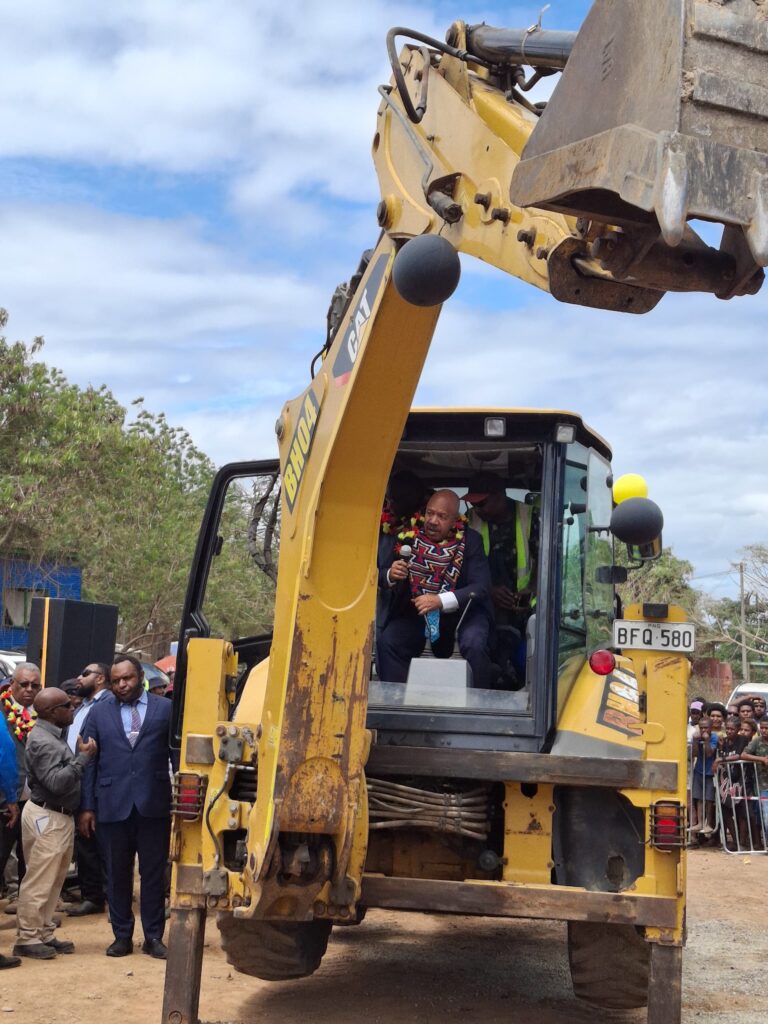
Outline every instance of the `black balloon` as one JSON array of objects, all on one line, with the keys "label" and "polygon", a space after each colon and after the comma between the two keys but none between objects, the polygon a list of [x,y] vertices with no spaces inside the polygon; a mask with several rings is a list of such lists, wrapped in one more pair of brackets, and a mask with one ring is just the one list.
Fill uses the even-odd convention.
[{"label": "black balloon", "polygon": [[450,297],[458,284],[461,270],[458,253],[446,239],[433,235],[425,235],[408,240],[396,255],[393,270],[393,281],[398,292],[403,299],[413,305],[424,307],[439,305]]}]

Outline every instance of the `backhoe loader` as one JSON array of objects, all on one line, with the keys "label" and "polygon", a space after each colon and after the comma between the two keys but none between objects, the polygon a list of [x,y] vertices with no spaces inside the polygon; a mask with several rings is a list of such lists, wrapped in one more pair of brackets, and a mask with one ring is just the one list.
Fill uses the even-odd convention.
[{"label": "backhoe loader", "polygon": [[[613,505],[609,446],[574,413],[507,408],[409,411],[441,307],[459,282],[459,253],[475,256],[569,303],[628,313],[647,313],[669,291],[709,292],[725,300],[759,291],[768,254],[768,23],[764,7],[749,0],[596,0],[578,34],[454,23],[444,42],[401,27],[387,35],[393,80],[381,89],[372,149],[381,189],[378,243],[330,303],[327,334],[304,393],[284,405],[275,425],[280,462],[235,464],[219,471],[204,518],[184,609],[174,700],[174,733],[181,761],[174,783],[171,920],[163,1024],[197,1024],[205,915],[215,912],[226,955],[237,970],[269,980],[305,977],[319,967],[333,926],[360,924],[368,907],[568,921],[569,956],[575,995],[601,1007],[647,1006],[648,1024],[680,1024],[685,884],[685,704],[693,632],[681,610],[658,602],[621,608],[613,538],[627,544],[636,567],[659,553],[662,516],[643,494]],[[413,658],[406,682],[384,678],[376,662],[377,553],[387,481],[400,471],[415,475],[427,489],[465,492],[479,470],[497,475],[508,501],[536,513],[534,566],[517,626],[517,669],[480,688],[462,658]],[[208,611],[206,591],[228,535],[221,524],[250,499],[252,478],[261,478],[250,528],[236,532],[276,580],[272,630],[226,634]],[[531,85],[552,73],[561,76],[547,104],[529,100]],[[718,248],[708,245],[693,228],[697,220],[723,226]]]}]

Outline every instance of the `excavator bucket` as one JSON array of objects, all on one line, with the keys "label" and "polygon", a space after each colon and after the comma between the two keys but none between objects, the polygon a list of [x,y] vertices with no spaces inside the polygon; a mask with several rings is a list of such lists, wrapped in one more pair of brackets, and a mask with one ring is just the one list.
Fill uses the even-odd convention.
[{"label": "excavator bucket", "polygon": [[511,200],[515,205],[541,207],[621,227],[628,236],[660,234],[666,246],[675,247],[688,235],[687,220],[696,218],[725,225],[720,251],[734,256],[742,284],[768,264],[768,2],[757,0],[596,0],[577,36],[559,82],[529,140],[511,181]]}]

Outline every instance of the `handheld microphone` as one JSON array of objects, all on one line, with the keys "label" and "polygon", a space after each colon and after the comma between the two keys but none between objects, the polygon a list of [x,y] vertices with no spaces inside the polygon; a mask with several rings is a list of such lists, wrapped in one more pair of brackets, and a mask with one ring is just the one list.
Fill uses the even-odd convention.
[{"label": "handheld microphone", "polygon": [[402,545],[398,556],[399,558],[408,562],[412,559],[413,555],[413,551],[411,545]]}]

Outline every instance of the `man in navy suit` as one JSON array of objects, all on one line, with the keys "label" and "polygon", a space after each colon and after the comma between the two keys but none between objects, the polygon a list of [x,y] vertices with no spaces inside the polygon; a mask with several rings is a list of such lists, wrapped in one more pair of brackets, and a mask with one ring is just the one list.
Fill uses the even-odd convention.
[{"label": "man in navy suit", "polygon": [[461,541],[455,538],[460,501],[453,491],[441,490],[429,497],[422,530],[417,532],[412,544],[413,555],[409,562],[396,554],[397,537],[383,539],[379,549],[379,582],[381,590],[390,592],[389,602],[378,602],[383,621],[377,624],[377,654],[379,679],[389,682],[406,682],[411,659],[420,655],[425,647],[427,616],[436,628],[430,642],[435,657],[450,657],[458,624],[465,609],[466,615],[459,631],[459,649],[471,667],[474,687],[491,688],[498,673],[491,661],[489,652],[493,615],[490,599],[491,577],[480,534],[467,528]]},{"label": "man in navy suit", "polygon": [[169,849],[171,788],[169,770],[169,726],[172,702],[146,692],[143,685],[144,675],[140,662],[129,655],[119,656],[111,668],[112,693],[95,704],[88,715],[83,739],[95,738],[99,752],[84,772],[78,828],[86,836],[96,832],[104,855],[107,879],[107,899],[115,940],[106,950],[107,956],[126,956],[133,951],[134,916],[132,910],[133,861],[138,853],[141,882],[140,911],[144,936],[143,953],[165,960],[168,951],[162,940],[165,926],[165,875]]}]

